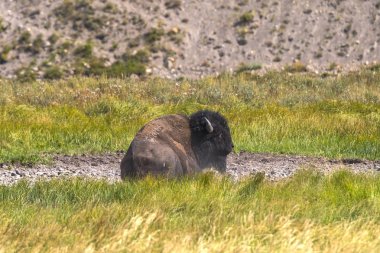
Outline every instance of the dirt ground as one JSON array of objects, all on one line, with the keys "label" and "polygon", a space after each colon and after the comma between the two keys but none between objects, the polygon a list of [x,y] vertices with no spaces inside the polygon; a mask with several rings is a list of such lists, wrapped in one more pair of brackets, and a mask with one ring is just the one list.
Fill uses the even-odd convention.
[{"label": "dirt ground", "polygon": [[[288,155],[258,154],[243,152],[242,153],[229,155],[227,166],[227,174],[238,180],[250,175],[263,171],[269,180],[280,180],[292,176],[296,170],[305,168],[318,170],[324,173],[329,173],[336,170],[344,168],[357,172],[374,173],[380,171],[380,161],[374,161],[350,159],[342,160],[333,160],[322,158]],[[4,164],[0,165],[0,185],[7,185],[15,183],[22,179],[30,181],[67,177],[80,177],[101,179],[105,179],[112,182],[119,181],[120,177],[119,165],[124,153],[118,152],[99,155],[56,156],[53,160],[52,164],[48,165],[25,166]]]}]

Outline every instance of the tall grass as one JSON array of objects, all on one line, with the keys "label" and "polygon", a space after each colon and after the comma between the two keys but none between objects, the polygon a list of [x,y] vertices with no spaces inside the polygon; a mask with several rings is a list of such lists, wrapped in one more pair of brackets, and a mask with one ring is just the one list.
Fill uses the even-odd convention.
[{"label": "tall grass", "polygon": [[240,182],[234,182],[227,178],[206,174],[191,178],[172,180],[147,178],[143,180],[110,184],[103,181],[89,181],[81,180],[41,182],[29,186],[25,181],[9,187],[0,186],[0,251],[35,252],[48,251],[71,252],[157,252],[191,252],[195,251],[220,252],[262,251],[267,252],[308,252],[312,251],[329,252],[377,252],[380,247],[380,240],[378,236],[380,229],[380,176],[356,175],[343,171],[327,176],[310,171],[302,171],[289,180],[275,183],[265,181],[260,175]]},{"label": "tall grass", "polygon": [[310,74],[291,74],[283,72],[270,72],[262,76],[256,75],[224,75],[196,80],[181,80],[173,81],[155,78],[142,80],[97,78],[75,78],[57,81],[42,81],[27,84],[0,80],[0,158],[0,162],[19,161],[29,163],[48,159],[51,153],[80,153],[113,151],[127,148],[134,135],[143,124],[156,117],[171,113],[184,113],[189,114],[197,110],[206,108],[220,111],[229,121],[237,151],[244,150],[255,152],[291,153],[322,156],[380,159],[380,73],[366,70],[335,77],[323,77]]}]

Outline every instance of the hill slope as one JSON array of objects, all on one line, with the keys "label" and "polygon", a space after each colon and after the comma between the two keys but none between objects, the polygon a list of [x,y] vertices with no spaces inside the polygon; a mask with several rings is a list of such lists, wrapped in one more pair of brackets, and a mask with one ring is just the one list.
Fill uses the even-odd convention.
[{"label": "hill slope", "polygon": [[124,63],[132,59],[138,63],[126,66],[139,75],[145,72],[163,76],[177,77],[182,75],[195,77],[206,74],[235,69],[244,62],[247,69],[255,69],[263,65],[270,68],[289,64],[297,59],[313,70],[323,70],[337,66],[348,69],[367,62],[372,62],[380,59],[380,0],[359,1],[351,0],[319,1],[275,0],[265,1],[233,0],[185,1],[178,0],[136,1],[112,0],[48,0],[2,0],[0,6],[3,11],[0,15],[0,75],[8,77],[25,76],[55,78],[76,73],[81,74],[96,74],[116,62],[120,63],[107,73],[119,73],[120,68],[125,68]]}]

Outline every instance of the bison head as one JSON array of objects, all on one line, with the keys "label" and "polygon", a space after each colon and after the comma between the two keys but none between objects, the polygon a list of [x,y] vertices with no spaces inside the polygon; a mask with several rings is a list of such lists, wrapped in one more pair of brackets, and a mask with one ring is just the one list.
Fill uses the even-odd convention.
[{"label": "bison head", "polygon": [[221,172],[226,172],[226,160],[227,156],[232,150],[234,146],[232,142],[230,131],[229,127],[225,118],[221,115],[219,113],[206,110],[202,110],[195,113],[190,116],[191,142],[192,148],[198,160],[199,165],[202,169],[205,168],[212,167]]}]

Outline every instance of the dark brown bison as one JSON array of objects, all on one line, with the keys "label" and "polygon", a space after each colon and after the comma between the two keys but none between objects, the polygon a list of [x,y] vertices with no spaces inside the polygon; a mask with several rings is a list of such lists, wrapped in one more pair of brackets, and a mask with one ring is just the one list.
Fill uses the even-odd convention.
[{"label": "dark brown bison", "polygon": [[175,177],[198,172],[206,168],[214,168],[221,172],[225,172],[227,155],[232,151],[233,145],[229,127],[224,117],[220,114],[216,112],[205,110],[194,113],[189,117],[185,115],[169,115],[158,118],[148,123],[138,131],[125,156],[121,162],[121,176],[123,179],[127,177],[142,177],[148,174]]}]

